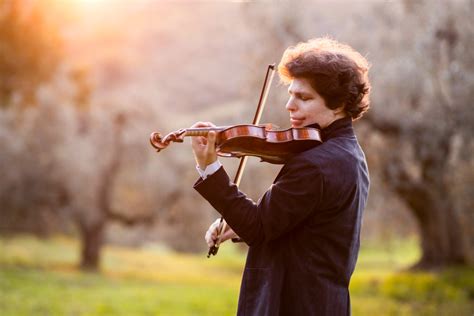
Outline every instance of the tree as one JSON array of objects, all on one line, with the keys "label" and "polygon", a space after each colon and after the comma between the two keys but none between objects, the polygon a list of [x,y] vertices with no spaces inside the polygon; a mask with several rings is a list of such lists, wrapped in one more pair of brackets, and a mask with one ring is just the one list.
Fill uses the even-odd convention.
[{"label": "tree", "polygon": [[[128,225],[144,222],[152,223],[154,213],[146,212],[124,215],[113,210],[113,193],[126,149],[122,137],[130,115],[120,112],[94,111],[91,106],[92,87],[88,81],[88,70],[66,63],[66,57],[62,55],[62,41],[58,26],[51,22],[47,11],[49,0],[27,2],[13,0],[0,3],[0,102],[2,106],[0,113],[0,141],[2,148],[0,167],[2,174],[0,185],[1,224],[0,231],[9,233],[26,232],[44,236],[53,231],[71,232],[71,223],[76,224],[82,243],[80,267],[89,270],[98,270],[105,228],[107,221],[115,220]],[[68,91],[61,91],[57,81],[61,81]]]},{"label": "tree", "polygon": [[[47,15],[43,5],[47,2],[26,2],[18,0],[0,2],[0,107],[2,111],[0,115],[2,122],[0,131],[2,146],[1,164],[4,171],[0,188],[3,221],[2,230],[32,230],[39,234],[46,233],[54,216],[55,210],[65,203],[67,197],[54,170],[54,156],[44,155],[45,147],[34,138],[25,137],[30,133],[44,136],[48,141],[49,145],[53,147],[61,141],[61,136],[46,126],[39,127],[40,120],[35,119],[35,112],[54,119],[57,113],[48,105],[30,112],[23,112],[25,106],[37,105],[36,99],[39,86],[49,81],[55,73],[60,62],[62,53],[62,41],[54,21]],[[28,211],[33,204],[38,211],[32,213]]]},{"label": "tree", "polygon": [[[138,215],[130,216],[116,212],[112,209],[113,194],[114,186],[123,161],[125,147],[122,140],[127,117],[122,113],[118,113],[114,118],[109,137],[112,141],[111,145],[105,150],[110,149],[109,159],[102,167],[95,171],[98,173],[93,176],[96,182],[93,191],[92,204],[85,201],[76,202],[76,209],[74,220],[78,227],[81,238],[81,261],[80,265],[82,269],[96,271],[99,267],[101,250],[104,243],[104,233],[107,222],[114,220],[127,225],[132,225],[142,222],[150,224],[154,221],[154,213],[147,213]],[[104,157],[97,146],[94,155],[100,159]],[[83,182],[95,181],[89,178]]]},{"label": "tree", "polygon": [[[433,268],[456,264],[474,264],[474,244],[472,186],[474,182],[472,129],[474,118],[470,105],[474,97],[474,57],[469,53],[473,48],[474,29],[471,19],[473,8],[467,1],[444,2],[406,1],[399,11],[390,10],[390,16],[381,8],[378,12],[385,31],[379,40],[384,42],[382,58],[375,61],[383,65],[383,72],[393,74],[383,82],[377,82],[374,88],[383,89],[368,117],[371,126],[391,140],[390,145],[398,149],[386,151],[385,178],[389,185],[409,207],[419,225],[422,251],[422,256],[415,268]],[[374,76],[382,76],[379,69]],[[396,34],[393,25],[397,25]],[[383,108],[393,109],[388,111]]]},{"label": "tree", "polygon": [[51,79],[61,59],[62,51],[62,41],[57,26],[51,18],[45,12],[47,1],[37,1],[27,2],[19,0],[1,1],[0,7],[0,106],[5,107],[10,105],[14,102],[29,105],[35,102],[36,89],[41,84]]}]

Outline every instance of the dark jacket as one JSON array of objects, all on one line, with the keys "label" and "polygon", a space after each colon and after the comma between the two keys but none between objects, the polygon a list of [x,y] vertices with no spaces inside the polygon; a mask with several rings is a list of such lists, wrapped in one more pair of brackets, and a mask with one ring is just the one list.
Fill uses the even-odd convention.
[{"label": "dark jacket", "polygon": [[369,183],[368,171],[364,154],[356,139],[350,118],[344,118],[336,121],[322,131],[323,144],[297,155],[285,164],[271,187],[256,204],[250,200],[232,183],[223,168],[207,178],[196,182],[195,188],[221,214],[233,230],[250,246],[240,291],[238,315],[350,315],[349,281],[355,267],[359,249],[359,239],[362,215],[367,200]]}]

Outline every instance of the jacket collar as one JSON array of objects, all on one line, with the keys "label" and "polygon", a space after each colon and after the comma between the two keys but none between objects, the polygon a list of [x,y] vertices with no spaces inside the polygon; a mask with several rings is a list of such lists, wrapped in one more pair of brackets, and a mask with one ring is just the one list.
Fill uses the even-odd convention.
[{"label": "jacket collar", "polygon": [[317,123],[306,126],[311,127],[319,129],[321,131],[321,135],[323,142],[329,139],[337,137],[346,136],[354,136],[354,133],[352,125],[352,117],[344,117],[333,122],[328,126],[322,130]]}]

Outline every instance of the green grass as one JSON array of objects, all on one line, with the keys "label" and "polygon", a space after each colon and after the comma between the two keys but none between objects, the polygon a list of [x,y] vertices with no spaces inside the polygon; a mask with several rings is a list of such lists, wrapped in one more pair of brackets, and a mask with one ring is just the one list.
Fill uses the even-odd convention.
[{"label": "green grass", "polygon": [[[106,246],[103,256],[101,273],[85,273],[77,269],[79,246],[74,240],[59,237],[41,241],[30,237],[18,237],[11,239],[0,239],[0,315],[200,315],[235,315],[241,275],[246,256],[231,244],[224,244],[217,257],[208,260],[204,255],[189,255],[179,254],[156,247],[137,249]],[[474,315],[474,269],[464,268],[454,268],[438,273],[410,273],[403,270],[418,259],[419,253],[415,240],[403,241],[382,246],[366,245],[361,250],[357,267],[351,282],[351,298],[353,315]]]}]

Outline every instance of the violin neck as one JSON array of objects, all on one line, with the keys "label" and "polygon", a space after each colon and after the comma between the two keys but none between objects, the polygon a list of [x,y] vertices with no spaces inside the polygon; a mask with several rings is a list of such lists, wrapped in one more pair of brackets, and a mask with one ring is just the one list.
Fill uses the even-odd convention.
[{"label": "violin neck", "polygon": [[206,128],[208,127],[204,128],[187,128],[185,134],[185,136],[207,136],[207,135],[210,131],[214,131],[218,132],[221,131],[227,127],[212,127]]}]

